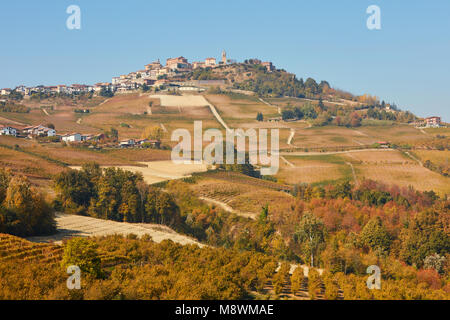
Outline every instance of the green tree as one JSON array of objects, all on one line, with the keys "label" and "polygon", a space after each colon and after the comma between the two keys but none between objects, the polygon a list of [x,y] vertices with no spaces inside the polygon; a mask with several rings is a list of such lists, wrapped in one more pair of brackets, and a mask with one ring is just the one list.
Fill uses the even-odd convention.
[{"label": "green tree", "polygon": [[263,114],[260,112],[258,112],[257,115],[256,120],[260,122],[262,122],[264,119]]},{"label": "green tree", "polygon": [[101,261],[97,251],[98,245],[90,240],[83,238],[72,238],[65,244],[63,256],[61,264],[64,269],[71,265],[78,266],[82,272],[85,272],[94,276],[95,277],[99,277],[102,275],[101,268]]},{"label": "green tree", "polygon": [[298,243],[303,247],[304,251],[310,258],[310,265],[314,268],[315,262],[315,258],[318,254],[321,247],[325,240],[325,227],[322,221],[314,216],[312,213],[305,213],[302,217],[299,223],[296,228],[296,231],[294,235],[294,240]]},{"label": "green tree", "polygon": [[401,256],[403,260],[410,264],[422,267],[424,263],[425,258],[433,254],[445,255],[449,253],[450,249],[450,235],[445,231],[443,220],[437,212],[431,209],[418,213],[414,218],[409,227],[403,230],[400,236],[402,241]]},{"label": "green tree", "polygon": [[377,216],[371,219],[365,226],[359,236],[360,243],[365,247],[373,250],[378,254],[380,254],[388,252],[391,244],[391,239],[389,234],[383,224],[381,218]]}]

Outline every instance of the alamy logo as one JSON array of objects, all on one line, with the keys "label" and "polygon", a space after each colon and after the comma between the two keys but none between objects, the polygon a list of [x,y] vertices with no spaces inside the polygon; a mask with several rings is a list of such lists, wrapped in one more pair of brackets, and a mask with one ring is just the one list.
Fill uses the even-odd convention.
[{"label": "alamy logo", "polygon": [[[218,129],[208,129],[203,133],[202,121],[194,121],[194,138],[192,142],[191,133],[186,129],[178,129],[173,132],[170,140],[180,143],[172,149],[172,162],[180,164],[202,163],[211,164],[244,164],[248,163],[261,166],[261,175],[275,175],[279,169],[279,129],[270,129],[270,153],[268,146],[268,129],[249,129],[245,131],[243,129],[227,130],[225,140],[222,132]],[[211,142],[207,146],[203,149],[204,142]],[[247,140],[250,142],[247,149]]]},{"label": "alamy logo", "polygon": [[67,274],[69,274],[70,275],[67,280],[66,284],[68,289],[71,290],[75,290],[73,289],[80,290],[81,288],[81,271],[79,267],[77,266],[69,266],[67,269]]},{"label": "alamy logo", "polygon": [[66,13],[71,15],[66,19],[66,27],[70,30],[80,30],[81,28],[81,10],[79,6],[75,5],[71,5],[67,8]]},{"label": "alamy logo", "polygon": [[375,5],[372,5],[367,8],[366,13],[370,15],[367,20],[366,24],[368,29],[371,30],[381,30],[381,10],[379,6]]},{"label": "alamy logo", "polygon": [[371,274],[367,280],[367,285],[368,289],[373,290],[375,289],[380,290],[381,288],[381,270],[378,266],[374,265],[372,265],[368,267],[366,272],[367,274]]}]

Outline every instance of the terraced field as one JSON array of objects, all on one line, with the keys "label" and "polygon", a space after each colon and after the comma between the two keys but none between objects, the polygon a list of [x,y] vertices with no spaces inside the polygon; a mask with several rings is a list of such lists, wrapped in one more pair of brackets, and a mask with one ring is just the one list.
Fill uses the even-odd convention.
[{"label": "terraced field", "polygon": [[21,238],[5,234],[0,234],[0,263],[12,260],[21,259],[19,260],[30,262],[37,261],[52,264],[57,263],[61,259],[62,251],[63,251],[62,247],[52,244],[34,243]]}]

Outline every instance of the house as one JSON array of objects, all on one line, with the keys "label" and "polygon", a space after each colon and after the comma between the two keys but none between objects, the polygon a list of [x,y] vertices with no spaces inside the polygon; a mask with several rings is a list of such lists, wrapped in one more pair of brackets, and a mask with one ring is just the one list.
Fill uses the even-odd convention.
[{"label": "house", "polygon": [[33,136],[46,136],[51,137],[56,136],[56,130],[51,128],[46,127],[42,125],[37,125],[39,126],[33,126],[25,127],[23,130],[24,133]]},{"label": "house", "polygon": [[135,140],[133,139],[126,139],[128,140],[124,140],[120,141],[119,146],[123,148],[129,147],[133,147],[135,144]]},{"label": "house", "polygon": [[390,147],[390,143],[386,141],[378,141],[377,144],[382,148],[388,148]]},{"label": "house", "polygon": [[45,127],[38,131],[38,136],[51,137],[57,136],[56,135],[56,131],[57,130],[50,128]]},{"label": "house", "polygon": [[273,62],[263,62],[260,64],[266,68],[268,72],[271,72],[275,70],[275,68],[273,64],[271,63]]},{"label": "house", "polygon": [[19,130],[15,128],[8,126],[4,125],[0,125],[0,135],[5,135],[14,136],[16,137],[18,133]]},{"label": "house", "polygon": [[189,68],[189,64],[187,59],[182,56],[175,58],[170,58],[166,60],[166,67],[172,70],[181,68],[182,69]]},{"label": "house", "polygon": [[205,66],[208,67],[216,66],[216,58],[206,58],[205,61]]},{"label": "house", "polygon": [[192,65],[193,69],[204,68],[205,66],[205,62],[193,62]]},{"label": "house", "polygon": [[426,127],[440,127],[441,123],[441,118],[436,116],[432,116],[434,117],[429,117],[425,119],[425,123]]},{"label": "house", "polygon": [[78,133],[74,133],[70,134],[67,134],[62,136],[61,139],[62,141],[67,142],[81,142],[82,140],[82,135]]},{"label": "house", "polygon": [[154,70],[158,70],[163,67],[162,66],[159,60],[155,61],[145,66],[145,69],[148,71]]},{"label": "house", "polygon": [[160,141],[156,140],[142,139],[138,140],[135,140],[135,144],[136,146],[151,145],[152,147],[159,148],[160,146]]},{"label": "house", "polygon": [[1,90],[1,95],[9,95],[12,91],[12,90],[8,88],[5,88]]},{"label": "house", "polygon": [[70,92],[67,87],[66,85],[58,85],[57,88],[57,93],[70,93]]}]

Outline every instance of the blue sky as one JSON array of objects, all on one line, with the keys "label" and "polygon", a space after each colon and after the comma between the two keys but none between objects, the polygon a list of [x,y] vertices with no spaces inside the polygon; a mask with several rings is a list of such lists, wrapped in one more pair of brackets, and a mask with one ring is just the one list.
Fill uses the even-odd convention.
[{"label": "blue sky", "polygon": [[[319,81],[328,80],[332,86],[357,94],[370,93],[422,116],[441,115],[445,121],[450,121],[450,0],[419,1],[389,0],[324,0],[318,1],[286,0],[245,0],[207,1],[199,0],[183,1],[179,0],[163,1],[142,0],[116,1],[59,0],[23,1],[3,1],[0,12],[0,87],[13,87],[20,85],[91,83],[110,81],[111,77],[141,69],[146,64],[158,58],[164,61],[169,57],[182,55],[192,61],[211,56],[219,58],[222,50],[226,49],[229,57],[239,61],[254,57],[272,61],[279,68],[283,68],[304,78],[312,77]],[[371,31],[366,28],[366,8],[373,3],[381,8],[382,30]],[[81,30],[67,30],[66,25],[66,8],[73,3],[81,7]]]}]

